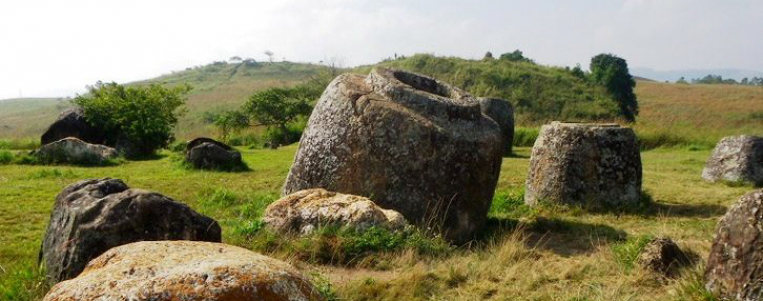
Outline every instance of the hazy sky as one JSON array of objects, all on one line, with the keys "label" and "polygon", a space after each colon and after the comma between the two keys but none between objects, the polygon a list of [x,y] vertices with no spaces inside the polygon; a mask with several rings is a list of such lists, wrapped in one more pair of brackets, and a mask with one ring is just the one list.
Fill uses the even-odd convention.
[{"label": "hazy sky", "polygon": [[423,52],[479,59],[488,49],[496,55],[519,48],[539,63],[551,65],[587,65],[591,56],[605,51],[625,57],[632,67],[664,69],[735,68],[763,71],[763,0],[520,0],[514,1],[384,0],[274,0],[270,1],[118,0],[0,0],[0,98],[72,95],[98,80],[124,82],[148,78],[236,55],[265,61],[264,49],[273,51],[277,60],[312,62],[339,57],[345,66],[372,63],[393,55]]}]

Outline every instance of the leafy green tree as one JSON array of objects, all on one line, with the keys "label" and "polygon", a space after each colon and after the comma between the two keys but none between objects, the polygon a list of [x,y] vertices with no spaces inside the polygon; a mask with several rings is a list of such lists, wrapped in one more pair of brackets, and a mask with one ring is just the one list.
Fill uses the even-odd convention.
[{"label": "leafy green tree", "polygon": [[623,59],[612,54],[600,54],[592,58],[590,66],[592,81],[605,87],[607,91],[611,94],[619,106],[621,114],[627,121],[633,122],[639,111],[637,99],[633,89],[635,86],[635,81],[629,72],[627,62]]},{"label": "leafy green tree", "polygon": [[492,60],[494,59],[493,54],[489,51],[484,55],[483,60],[488,61],[488,60]]},{"label": "leafy green tree", "polygon": [[186,101],[186,94],[191,88],[186,85],[169,88],[154,84],[147,86],[123,86],[116,83],[105,83],[99,82],[92,86],[88,87],[88,93],[84,95],[79,95],[71,101],[81,108],[87,121],[94,126],[103,130],[107,138],[106,144],[117,146],[128,156],[143,156],[153,154],[157,149],[167,146],[174,138],[172,131],[182,113],[179,109]]},{"label": "leafy green tree", "polygon": [[214,115],[212,124],[216,125],[220,131],[221,139],[222,140],[227,142],[231,134],[234,134],[249,126],[249,119],[246,113],[239,110],[228,110]]},{"label": "leafy green tree", "polygon": [[678,84],[688,84],[688,83],[684,77],[683,76],[679,78],[676,82]]},{"label": "leafy green tree", "polygon": [[514,51],[509,53],[500,54],[502,55],[498,58],[501,60],[504,60],[518,62],[527,62],[534,63],[534,61],[524,56],[522,51],[518,50]]},{"label": "leafy green tree", "polygon": [[[287,125],[291,122],[302,116],[308,115],[312,109],[310,103],[313,99],[314,93],[311,88],[304,85],[291,88],[271,88],[258,92],[252,95],[244,106],[244,111],[258,125],[263,125],[282,134],[281,136],[285,136],[288,131]],[[278,143],[283,143],[286,141],[274,141]]]}]

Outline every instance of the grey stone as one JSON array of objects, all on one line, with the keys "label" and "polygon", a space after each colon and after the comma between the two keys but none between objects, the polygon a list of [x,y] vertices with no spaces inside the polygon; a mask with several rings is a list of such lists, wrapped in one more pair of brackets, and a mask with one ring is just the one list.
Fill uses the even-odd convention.
[{"label": "grey stone", "polygon": [[468,241],[483,227],[493,195],[501,165],[502,141],[500,129],[494,121],[481,113],[479,101],[464,91],[428,77],[402,71],[376,68],[367,76],[342,74],[329,84],[313,111],[283,189],[283,195],[310,188],[322,188],[332,191],[369,197],[380,206],[400,212],[409,222],[442,230],[446,238],[458,242]]},{"label": "grey stone", "polygon": [[480,103],[481,111],[496,122],[501,129],[503,139],[504,151],[504,155],[512,155],[512,147],[514,132],[514,109],[510,102],[506,100],[494,98],[480,98]]},{"label": "grey stone", "polygon": [[160,194],[137,189],[130,189],[122,180],[105,178],[80,181],[66,187],[56,198],[42,246],[40,255],[46,266],[48,280],[53,283],[69,279],[78,275],[89,261],[111,248],[132,242],[150,240],[197,240],[219,242],[221,238],[221,229],[215,220],[197,213],[188,206]]},{"label": "grey stone", "polygon": [[620,127],[616,124],[586,124],[553,122],[543,126],[532,150],[529,174],[526,181],[525,203],[536,206],[539,202],[559,203],[571,205],[579,205],[599,209],[609,209],[619,207],[637,205],[640,201],[642,178],[642,168],[639,149],[635,134],[632,129]]},{"label": "grey stone", "polygon": [[196,168],[203,169],[215,169],[230,170],[244,167],[243,161],[240,153],[231,147],[221,142],[208,138],[197,138],[188,142],[186,149],[186,161]]},{"label": "grey stone", "polygon": [[86,120],[81,109],[75,108],[64,110],[58,117],[57,120],[53,122],[41,137],[41,145],[48,144],[69,137],[74,137],[88,143],[97,144],[105,144],[105,135],[101,130],[90,125]]},{"label": "grey stone", "polygon": [[43,301],[99,301],[112,300],[151,301],[314,301],[323,300],[317,288],[313,286],[305,276],[287,263],[261,255],[240,247],[209,242],[173,241],[146,241],[133,243],[113,248],[91,261],[81,275],[73,279],[59,283],[50,289]]},{"label": "grey stone", "polygon": [[711,182],[721,181],[719,180],[734,182],[745,182],[761,186],[763,186],[763,137],[743,135],[741,136],[725,137],[717,144],[702,173],[702,178]]},{"label": "grey stone", "polygon": [[284,234],[290,233],[307,234],[322,226],[332,226],[347,227],[359,230],[363,230],[373,227],[383,228],[394,231],[403,229],[407,224],[403,216],[396,211],[381,208],[368,198],[359,196],[330,192],[323,189],[318,188],[299,191],[284,197],[270,204],[263,213],[263,221],[268,227]]},{"label": "grey stone", "polygon": [[705,284],[707,289],[718,294],[723,298],[741,301],[758,301],[763,300],[763,188],[743,195],[736,204],[732,206],[719,222],[706,266],[705,277]]},{"label": "grey stone", "polygon": [[65,163],[85,165],[101,165],[107,163],[108,160],[116,158],[119,155],[115,149],[107,146],[87,143],[77,138],[69,137],[46,144],[31,153],[31,155],[36,157],[41,163]]}]

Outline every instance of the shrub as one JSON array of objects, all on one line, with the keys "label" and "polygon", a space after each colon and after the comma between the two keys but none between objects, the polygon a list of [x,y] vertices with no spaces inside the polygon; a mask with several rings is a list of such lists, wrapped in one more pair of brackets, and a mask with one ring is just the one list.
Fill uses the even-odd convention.
[{"label": "shrub", "polygon": [[519,127],[515,129],[513,140],[513,145],[520,147],[532,147],[539,134],[539,128],[525,128]]},{"label": "shrub", "polygon": [[72,102],[83,109],[85,118],[94,126],[103,130],[107,139],[106,144],[121,146],[128,156],[147,156],[155,153],[157,149],[167,146],[174,138],[172,130],[177,123],[179,114],[178,108],[185,104],[185,95],[191,88],[186,85],[169,88],[153,84],[149,86],[124,86],[113,83],[105,83],[99,82],[94,86],[89,87],[89,93],[77,96]]},{"label": "shrub", "polygon": [[0,164],[8,164],[12,162],[14,158],[13,153],[11,153],[11,151],[3,149],[0,149]]}]

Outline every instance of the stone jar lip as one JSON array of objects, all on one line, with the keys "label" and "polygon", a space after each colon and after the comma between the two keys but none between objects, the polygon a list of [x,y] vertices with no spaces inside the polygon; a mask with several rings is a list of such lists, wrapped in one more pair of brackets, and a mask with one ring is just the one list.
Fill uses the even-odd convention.
[{"label": "stone jar lip", "polygon": [[386,96],[389,100],[419,112],[425,111],[428,115],[447,115],[444,117],[470,120],[480,119],[480,105],[477,99],[468,93],[456,87],[427,76],[407,71],[377,67],[371,71],[366,79],[366,83],[377,93]]},{"label": "stone jar lip", "polygon": [[600,128],[628,128],[624,127],[617,123],[599,123],[579,122],[557,121],[552,121],[550,125],[554,126],[571,127]]}]

